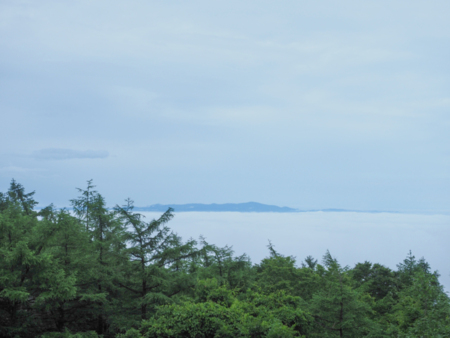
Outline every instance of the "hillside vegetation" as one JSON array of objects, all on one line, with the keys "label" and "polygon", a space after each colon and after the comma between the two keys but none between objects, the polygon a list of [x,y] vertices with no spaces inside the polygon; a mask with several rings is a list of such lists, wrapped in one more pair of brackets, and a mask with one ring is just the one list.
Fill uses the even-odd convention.
[{"label": "hillside vegetation", "polygon": [[90,181],[85,189],[79,189],[79,196],[70,201],[74,210],[58,210],[52,205],[40,210],[35,210],[37,203],[33,198],[34,193],[26,193],[24,187],[13,180],[8,191],[0,194],[0,337],[203,337],[446,337],[450,336],[450,300],[439,283],[438,276],[424,259],[417,260],[411,253],[394,270],[377,263],[363,262],[351,267],[343,266],[327,251],[320,261],[310,256],[299,262],[293,257],[284,255],[269,243],[267,258],[254,265],[246,255],[235,257],[230,247],[218,247],[201,239],[184,241],[169,229],[168,224],[173,216],[170,208],[156,220],[148,220],[134,211],[131,199],[111,210]]}]

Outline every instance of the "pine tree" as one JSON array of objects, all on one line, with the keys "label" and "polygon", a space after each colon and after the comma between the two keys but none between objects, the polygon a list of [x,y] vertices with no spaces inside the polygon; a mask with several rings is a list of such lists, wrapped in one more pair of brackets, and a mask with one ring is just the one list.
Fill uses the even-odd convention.
[{"label": "pine tree", "polygon": [[[72,274],[67,274],[61,267],[58,261],[51,253],[51,240],[57,231],[46,219],[38,219],[38,213],[32,209],[37,203],[32,198],[33,193],[25,194],[23,186],[13,181],[7,194],[2,194],[1,199],[2,208],[0,216],[0,334],[6,337],[18,335],[22,337],[33,337],[47,329],[49,317],[47,312],[52,307],[51,303],[69,300],[74,298],[76,294],[75,279]],[[47,310],[39,312],[39,308]]]},{"label": "pine tree", "polygon": [[133,202],[128,199],[123,207],[116,206],[116,210],[127,229],[127,241],[130,263],[122,272],[122,277],[117,281],[119,285],[129,292],[130,301],[129,308],[140,307],[140,317],[145,320],[148,316],[148,311],[157,305],[169,302],[170,298],[192,286],[194,282],[187,272],[187,265],[180,264],[199,254],[195,247],[197,241],[191,240],[183,244],[181,238],[172,232],[166,225],[173,216],[173,209],[169,208],[159,219],[145,222],[143,214],[133,213]]},{"label": "pine tree", "polygon": [[392,330],[401,337],[444,337],[450,335],[450,306],[449,297],[444,291],[438,280],[439,274],[436,272],[431,272],[430,266],[423,258],[417,261],[410,251],[403,263],[398,264],[398,272],[400,280],[403,282],[402,287],[398,295],[398,302],[393,308],[393,314],[388,317],[398,324]]},{"label": "pine tree", "polygon": [[31,216],[33,212],[34,207],[38,204],[33,198],[35,192],[25,193],[24,187],[13,179],[12,179],[8,193],[8,198],[11,203],[19,203],[23,211],[26,215]]},{"label": "pine tree", "polygon": [[89,231],[91,227],[92,217],[93,219],[92,213],[95,211],[92,208],[95,199],[98,195],[97,191],[93,190],[95,187],[92,183],[93,179],[87,181],[87,186],[86,190],[79,188],[76,189],[82,194],[76,199],[71,200],[73,211],[80,221],[84,223],[87,231]]},{"label": "pine tree", "polygon": [[337,260],[327,251],[323,259],[324,267],[318,265],[318,271],[322,276],[324,283],[318,292],[313,295],[310,305],[310,310],[316,321],[316,328],[319,333],[316,337],[332,337],[336,336],[343,337],[361,337],[367,334],[373,325],[370,319],[371,309],[368,302],[363,301],[363,296],[351,287],[351,282],[348,273],[348,267],[341,267]]},{"label": "pine tree", "polygon": [[92,300],[90,286],[92,282],[92,276],[94,276],[97,270],[97,266],[89,234],[81,223],[66,210],[55,210],[47,207],[45,211],[40,213],[44,215],[42,220],[50,223],[50,227],[54,229],[53,234],[49,239],[47,250],[55,259],[66,274],[75,280],[76,293],[72,299],[50,299],[40,307],[40,311],[44,311],[44,307],[50,313],[57,331],[63,332],[67,329],[76,332],[90,329],[88,322],[92,321],[95,314],[90,311]]},{"label": "pine tree", "polygon": [[205,279],[208,278],[214,278],[218,280],[220,284],[226,283],[229,287],[245,289],[249,287],[250,283],[253,279],[253,275],[251,263],[249,257],[245,254],[235,257],[233,256],[234,252],[231,246],[226,246],[222,248],[215,245],[207,243],[205,239],[201,236],[201,241],[202,247],[201,252],[196,261],[197,267],[203,267],[199,271],[199,278]]},{"label": "pine tree", "polygon": [[90,179],[85,190],[77,188],[81,195],[76,199],[71,200],[74,211],[78,218],[80,223],[84,225],[91,241],[92,253],[95,257],[93,264],[95,267],[95,273],[90,276],[89,288],[83,298],[90,301],[97,314],[96,332],[100,335],[105,333],[111,323],[110,317],[115,313],[112,304],[113,300],[111,296],[117,290],[113,281],[117,272],[117,267],[122,263],[125,246],[124,239],[124,233],[122,224],[116,216],[115,212],[108,210],[104,197],[94,190],[95,187]]},{"label": "pine tree", "polygon": [[276,251],[271,243],[268,246],[270,253],[270,257],[263,259],[260,264],[256,265],[256,284],[260,287],[267,293],[271,293],[282,290],[291,295],[302,297],[305,301],[309,301],[320,285],[320,277],[313,269],[304,267],[300,268],[296,267],[296,259],[292,256],[285,256]]}]

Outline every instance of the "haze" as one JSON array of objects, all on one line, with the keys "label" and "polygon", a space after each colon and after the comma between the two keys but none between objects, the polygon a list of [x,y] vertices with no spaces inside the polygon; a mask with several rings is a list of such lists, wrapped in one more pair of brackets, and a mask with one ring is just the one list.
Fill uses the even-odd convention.
[{"label": "haze", "polygon": [[29,191],[37,190],[36,198],[42,206],[52,203],[65,207],[90,178],[112,206],[130,196],[139,207],[157,203],[236,203],[249,201],[305,209],[338,208],[357,210],[384,210],[441,213],[449,212],[450,192],[450,78],[449,73],[450,41],[450,1],[324,1],[320,2],[288,1],[78,1],[74,2],[5,0],[0,3],[0,110],[1,117],[0,150],[0,187],[4,192],[13,177]]}]

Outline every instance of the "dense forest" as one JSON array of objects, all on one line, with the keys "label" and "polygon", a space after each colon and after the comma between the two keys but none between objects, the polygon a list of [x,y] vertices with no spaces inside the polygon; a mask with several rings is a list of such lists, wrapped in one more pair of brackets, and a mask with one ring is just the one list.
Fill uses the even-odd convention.
[{"label": "dense forest", "polygon": [[343,266],[327,251],[320,261],[310,256],[300,262],[291,256],[285,256],[269,242],[267,258],[254,265],[246,255],[235,257],[230,247],[217,247],[204,239],[184,241],[167,227],[173,215],[171,208],[155,220],[147,220],[133,209],[133,201],[129,200],[111,210],[90,181],[85,189],[79,189],[79,196],[72,200],[70,210],[58,209],[51,205],[37,211],[33,192],[27,193],[22,185],[13,180],[8,191],[0,194],[0,337],[272,337],[450,337],[450,301],[438,280],[438,276],[424,259],[416,259],[410,252],[395,270],[382,265],[365,261],[352,267]]}]

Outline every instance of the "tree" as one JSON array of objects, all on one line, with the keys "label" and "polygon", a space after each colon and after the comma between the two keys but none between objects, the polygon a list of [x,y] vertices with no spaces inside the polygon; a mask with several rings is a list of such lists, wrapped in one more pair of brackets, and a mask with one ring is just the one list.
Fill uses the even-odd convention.
[{"label": "tree", "polygon": [[177,304],[171,304],[160,307],[152,318],[143,322],[139,331],[131,330],[121,337],[161,337],[165,338],[186,337],[206,338],[221,337],[279,337],[283,338],[304,337],[303,334],[307,334],[311,317],[301,308],[302,300],[298,297],[289,296],[284,292],[267,295],[248,290],[243,297],[237,298],[234,291],[229,289],[226,285],[220,285],[216,279],[200,280],[196,287],[195,299],[186,300]]},{"label": "tree", "polygon": [[356,284],[356,287],[361,289],[362,292],[367,292],[377,301],[381,300],[389,294],[396,292],[398,283],[395,278],[394,274],[391,269],[388,268],[379,264],[374,264],[367,262],[357,264],[350,272],[351,277]]},{"label": "tree", "polygon": [[127,229],[127,236],[129,264],[123,267],[121,274],[117,281],[120,286],[129,292],[129,308],[140,308],[140,318],[147,319],[149,307],[168,302],[172,296],[176,295],[190,287],[194,283],[191,277],[186,272],[186,267],[180,263],[199,254],[195,247],[197,241],[191,240],[183,244],[181,238],[172,232],[166,225],[173,216],[173,209],[169,208],[159,219],[145,222],[143,215],[133,212],[133,203],[129,198],[125,206],[116,206],[116,210]]},{"label": "tree", "polygon": [[122,224],[116,216],[116,212],[108,210],[104,197],[94,190],[95,186],[92,183],[89,179],[86,190],[77,188],[81,194],[78,198],[71,200],[74,211],[78,218],[80,224],[83,224],[91,242],[91,252],[94,257],[95,273],[90,276],[86,285],[89,286],[89,290],[83,298],[90,302],[92,307],[97,314],[96,332],[100,335],[105,333],[111,323],[111,317],[115,311],[112,309],[113,295],[116,291],[116,287],[113,281],[115,278],[117,267],[123,263],[125,246],[124,239],[124,229]]},{"label": "tree", "polygon": [[299,296],[306,301],[309,301],[320,285],[320,277],[312,268],[296,268],[296,259],[292,256],[285,256],[277,252],[271,243],[268,246],[270,253],[270,257],[263,259],[260,264],[255,266],[256,272],[256,285],[260,287],[265,293],[271,293],[282,290],[291,295]]},{"label": "tree", "polygon": [[45,322],[49,320],[48,313],[35,311],[40,308],[50,309],[55,302],[63,302],[74,298],[76,294],[75,279],[74,274],[66,273],[50,251],[50,243],[57,230],[52,223],[44,219],[40,220],[33,208],[37,203],[32,198],[33,193],[26,194],[23,187],[13,180],[7,194],[2,194],[1,199],[2,208],[0,216],[0,334],[6,337],[18,335],[24,337],[34,337],[45,329]]},{"label": "tree", "polygon": [[77,190],[82,194],[76,199],[71,200],[73,211],[80,221],[84,223],[87,231],[89,231],[91,227],[91,222],[93,221],[93,217],[92,213],[93,213],[92,207],[95,199],[99,197],[97,191],[93,190],[95,187],[92,183],[93,179],[87,181],[87,188],[84,190],[78,187]]},{"label": "tree", "polygon": [[322,276],[324,284],[319,291],[314,294],[310,303],[310,310],[316,322],[317,337],[332,337],[336,336],[343,337],[361,337],[367,334],[372,328],[373,324],[370,318],[371,309],[370,305],[370,299],[364,299],[364,295],[353,289],[352,289],[347,267],[342,268],[336,259],[327,251],[323,259],[324,268],[320,265],[317,267],[318,273]]},{"label": "tree", "polygon": [[17,203],[21,208],[24,214],[28,216],[32,216],[34,207],[38,204],[33,198],[35,192],[25,193],[24,187],[13,179],[11,180],[9,191],[5,197],[3,193],[1,197],[0,195],[0,200],[2,200],[1,204],[5,209],[9,204]]},{"label": "tree", "polygon": [[58,264],[68,277],[69,276],[75,280],[76,293],[71,299],[49,299],[37,309],[42,312],[46,311],[50,313],[57,331],[62,332],[69,329],[75,332],[84,331],[90,328],[89,322],[92,322],[97,314],[92,303],[104,302],[104,296],[92,293],[93,284],[98,270],[98,266],[90,239],[90,235],[82,224],[66,210],[55,210],[52,208],[48,208],[40,214],[44,214],[42,221],[48,223],[53,233],[49,238],[46,250],[55,260],[55,264]]},{"label": "tree", "polygon": [[205,239],[201,238],[202,249],[200,250],[199,254],[193,262],[195,266],[191,271],[197,271],[200,279],[215,278],[222,284],[225,283],[232,289],[237,288],[244,289],[248,288],[253,280],[253,271],[249,257],[245,254],[233,258],[233,252],[232,247],[228,246],[221,248],[215,245],[207,243]]},{"label": "tree", "polygon": [[302,267],[307,267],[313,270],[315,270],[316,267],[318,262],[317,259],[315,259],[310,255],[305,258],[304,263],[302,263]]},{"label": "tree", "polygon": [[450,335],[450,306],[449,297],[444,291],[438,280],[439,274],[436,272],[431,273],[429,265],[424,259],[416,260],[414,256],[410,252],[405,260],[398,265],[400,278],[403,282],[403,286],[398,295],[398,302],[393,308],[393,312],[390,318],[397,324],[390,330],[401,337],[445,337]]}]

